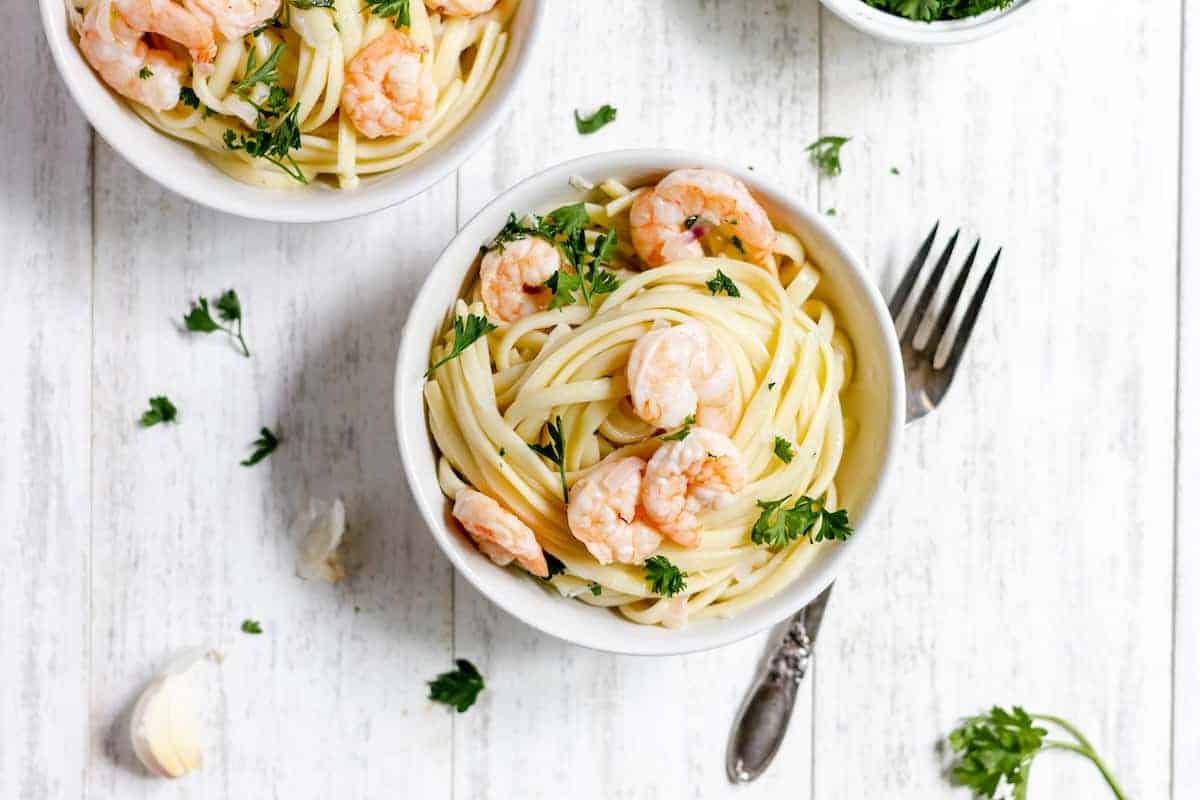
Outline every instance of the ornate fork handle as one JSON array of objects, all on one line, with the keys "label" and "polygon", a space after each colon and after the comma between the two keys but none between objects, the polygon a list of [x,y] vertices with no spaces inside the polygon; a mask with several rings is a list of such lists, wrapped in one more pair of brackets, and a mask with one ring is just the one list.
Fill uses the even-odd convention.
[{"label": "ornate fork handle", "polygon": [[812,656],[812,640],[807,630],[807,607],[793,617],[781,639],[749,692],[735,720],[727,757],[727,772],[731,782],[742,783],[753,781],[768,767],[781,744],[793,711],[797,690],[808,669]]}]

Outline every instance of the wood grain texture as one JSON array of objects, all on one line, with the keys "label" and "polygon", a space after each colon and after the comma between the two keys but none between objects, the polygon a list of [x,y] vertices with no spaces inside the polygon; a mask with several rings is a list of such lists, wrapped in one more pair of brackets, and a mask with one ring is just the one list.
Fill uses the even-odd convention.
[{"label": "wood grain texture", "polygon": [[[929,226],[940,218],[948,232],[962,225],[967,246],[982,236],[985,255],[1004,245],[1002,265],[959,377],[942,408],[908,430],[888,510],[863,557],[844,578],[826,624],[824,659],[817,676],[816,797],[954,797],[938,768],[943,756],[932,745],[962,717],[997,703],[1017,703],[1075,720],[1107,756],[1132,797],[1167,797],[1170,777],[1171,635],[1176,198],[1179,67],[1178,3],[1156,3],[1151,15],[1139,4],[1108,4],[1103,14],[1088,13],[1086,2],[1044,3],[1039,17],[1005,35],[961,49],[901,49],[865,38],[827,15],[823,18],[822,131],[856,136],[844,155],[845,175],[822,185],[822,206],[837,207],[837,224],[889,292]],[[1050,756],[1036,767],[1031,797],[1100,797],[1104,790],[1087,761]],[[844,759],[848,741],[860,741],[868,769],[822,768]]]},{"label": "wood grain texture", "polygon": [[[997,701],[1053,711],[1078,722],[1110,760],[1131,796],[1191,798],[1200,792],[1193,764],[1200,742],[1200,546],[1200,505],[1187,490],[1200,480],[1200,285],[1196,249],[1200,80],[1195,12],[1185,26],[1182,215],[1178,199],[1181,0],[1116,5],[1097,15],[1086,0],[1048,1],[1029,23],[995,39],[945,51],[899,48],[861,37],[808,0],[552,2],[545,45],[512,119],[457,173],[403,206],[352,222],[288,227],[239,220],[195,207],[142,177],[101,142],[95,143],[57,79],[34,14],[14,12],[0,37],[0,142],[0,236],[5,243],[0,364],[18,387],[0,397],[0,514],[14,533],[0,539],[0,688],[0,798],[50,798],[543,798],[729,797],[722,761],[729,724],[766,643],[763,635],[715,652],[668,659],[619,658],[561,644],[513,620],[456,577],[429,537],[404,484],[393,432],[391,379],[402,324],[426,270],[460,224],[515,181],[569,157],[621,147],[670,146],[741,160],[825,211],[887,290],[934,219],[1007,250],[960,380],[941,410],[909,430],[890,500],[861,557],[838,583],[791,732],[772,771],[738,797],[966,797],[944,779],[938,743],[959,717]],[[126,722],[132,699],[175,650],[215,645],[227,658],[203,673],[211,699],[205,769],[176,785],[150,780],[128,752]],[[307,496],[344,495],[364,567],[336,588],[295,579],[292,517]],[[222,336],[187,335],[180,322],[190,299],[232,287],[242,295],[253,358],[243,360]],[[479,705],[461,716],[427,702],[424,683],[459,657],[472,658],[489,680]],[[1036,768],[1034,796],[1099,797],[1101,788],[1086,762],[1050,756]],[[802,148],[821,134],[849,134],[842,177],[819,180]],[[178,404],[180,424],[143,430],[135,422],[152,393]],[[238,465],[263,424],[283,434],[281,450],[253,470]],[[617,105],[619,120],[591,137],[576,134],[570,112]],[[262,620],[262,637],[239,633],[246,617]]]},{"label": "wood grain texture", "polygon": [[[5,0],[0,7],[8,21],[0,32],[0,69],[11,81],[0,87],[0,138],[6,154],[0,161],[0,239],[4,248],[0,269],[0,369],[9,385],[0,398],[0,640],[0,797],[33,800],[82,796],[87,767],[88,681],[89,482],[91,302],[91,135],[58,78],[41,34],[38,19],[26,6]],[[29,115],[31,94],[37,102],[37,121]]]},{"label": "wood grain texture", "polygon": [[1200,5],[1185,0],[1183,33],[1182,160],[1180,175],[1180,210],[1179,305],[1177,472],[1176,476],[1174,692],[1172,773],[1174,798],[1200,797],[1200,774],[1195,765],[1200,749],[1200,548],[1200,496],[1196,495],[1200,482],[1200,152],[1195,144],[1200,141]]}]

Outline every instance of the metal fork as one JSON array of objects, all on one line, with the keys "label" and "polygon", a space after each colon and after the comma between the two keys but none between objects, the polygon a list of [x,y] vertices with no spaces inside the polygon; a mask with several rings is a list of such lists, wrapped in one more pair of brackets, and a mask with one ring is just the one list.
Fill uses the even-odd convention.
[{"label": "metal fork", "polygon": [[[931,306],[959,238],[959,231],[952,236],[921,291],[908,322],[900,333],[900,320],[935,241],[940,222],[927,236],[894,292],[888,308],[899,333],[906,380],[908,423],[927,415],[943,400],[955,375],[993,279],[1002,251],[998,250],[980,280],[952,340],[946,336],[981,243],[977,241],[958,273],[923,345],[916,344],[922,323],[934,312]],[[771,763],[785,735],[800,682],[806,674],[812,657],[815,641],[832,588],[832,584],[792,618],[750,688],[734,722],[727,752],[727,774],[732,783],[748,783],[760,776]],[[943,343],[951,348],[944,362],[938,366],[937,357]]]}]

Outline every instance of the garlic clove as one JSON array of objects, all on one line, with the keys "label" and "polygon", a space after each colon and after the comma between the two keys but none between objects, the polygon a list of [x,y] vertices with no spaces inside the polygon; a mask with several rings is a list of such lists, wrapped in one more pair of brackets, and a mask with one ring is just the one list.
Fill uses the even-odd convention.
[{"label": "garlic clove", "polygon": [[197,663],[206,657],[204,650],[191,650],[175,659],[143,692],[136,703],[131,717],[130,732],[134,753],[151,773],[163,778],[179,778],[201,766],[200,727],[196,712],[190,673]]},{"label": "garlic clove", "polygon": [[297,575],[306,580],[319,580],[334,583],[346,577],[349,569],[343,560],[346,528],[344,503],[339,497],[330,501],[321,501],[310,499],[305,510],[299,514],[292,527],[298,529],[303,537],[298,547],[296,566]]}]

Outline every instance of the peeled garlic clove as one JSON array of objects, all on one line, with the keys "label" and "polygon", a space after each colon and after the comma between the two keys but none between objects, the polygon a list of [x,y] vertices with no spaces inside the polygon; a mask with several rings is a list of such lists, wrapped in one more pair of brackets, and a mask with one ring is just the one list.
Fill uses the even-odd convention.
[{"label": "peeled garlic clove", "polygon": [[342,559],[343,539],[346,530],[344,505],[340,497],[330,501],[310,500],[307,507],[298,517],[293,526],[301,531],[303,538],[298,548],[296,570],[298,576],[307,580],[320,580],[333,583],[347,577],[347,568]]},{"label": "peeled garlic clove", "polygon": [[135,705],[131,718],[130,730],[133,749],[138,758],[151,773],[163,778],[179,778],[201,766],[200,731],[189,673],[205,656],[205,651],[195,650],[181,655],[145,689]]}]

